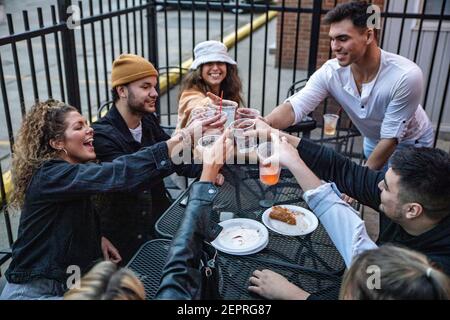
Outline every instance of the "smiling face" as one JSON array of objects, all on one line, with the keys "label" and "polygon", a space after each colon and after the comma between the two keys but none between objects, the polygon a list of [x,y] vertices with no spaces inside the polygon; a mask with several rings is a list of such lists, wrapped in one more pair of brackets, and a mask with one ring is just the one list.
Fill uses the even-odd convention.
[{"label": "smiling face", "polygon": [[329,36],[331,41],[331,48],[337,59],[340,66],[344,67],[356,62],[363,58],[367,50],[368,45],[373,41],[373,32],[370,28],[365,30],[354,26],[353,22],[349,19],[345,19],[341,21],[333,23],[330,26]]},{"label": "smiling face", "polygon": [[206,63],[201,66],[201,77],[210,88],[217,93],[218,93],[220,86],[221,82],[226,78],[227,72],[227,68],[226,63],[222,62],[209,62],[211,63]]},{"label": "smiling face", "polygon": [[127,104],[131,112],[143,115],[154,112],[156,112],[156,101],[158,97],[158,94],[156,90],[157,82],[157,76],[151,76],[132,82],[125,86],[125,92],[127,96]]},{"label": "smiling face", "polygon": [[64,132],[64,138],[57,141],[51,141],[52,147],[58,150],[65,150],[67,154],[63,151],[60,154],[63,159],[71,163],[84,163],[88,161],[94,160],[96,156],[93,145],[93,137],[94,131],[88,124],[86,120],[82,115],[75,111],[67,113],[65,120],[66,129]]}]

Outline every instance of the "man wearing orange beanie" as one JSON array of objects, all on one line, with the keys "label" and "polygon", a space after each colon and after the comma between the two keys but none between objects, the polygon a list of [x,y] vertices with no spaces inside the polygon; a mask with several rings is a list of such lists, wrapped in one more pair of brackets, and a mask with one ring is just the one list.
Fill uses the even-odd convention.
[{"label": "man wearing orange beanie", "polygon": [[[98,160],[111,161],[120,156],[133,153],[146,146],[150,146],[166,140],[170,138],[162,129],[154,112],[158,94],[156,90],[158,73],[152,64],[142,57],[131,54],[123,54],[113,62],[111,74],[113,105],[106,115],[93,125],[95,131],[94,145]],[[190,177],[196,177],[200,172],[201,168],[197,165],[175,165],[168,159],[158,159],[156,166],[161,174],[153,181],[151,189],[133,193],[117,193],[99,197],[99,208],[102,232],[117,248],[123,259],[122,263],[126,264],[141,245],[155,236],[154,225],[157,220],[170,204],[163,181],[163,178],[175,172]],[[162,148],[158,154],[164,155],[168,153]]]}]

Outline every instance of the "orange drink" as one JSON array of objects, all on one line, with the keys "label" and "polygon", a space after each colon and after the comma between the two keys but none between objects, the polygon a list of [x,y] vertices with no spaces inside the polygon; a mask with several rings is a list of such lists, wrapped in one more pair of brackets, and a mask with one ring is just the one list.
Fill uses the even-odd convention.
[{"label": "orange drink", "polygon": [[280,174],[280,170],[274,166],[265,167],[261,165],[260,168],[260,179],[262,183],[269,186],[274,185],[278,183]]},{"label": "orange drink", "polygon": [[[260,179],[263,184],[271,186],[277,184],[279,180],[280,174],[280,166],[278,162],[279,161],[275,161],[265,165],[263,165],[264,160],[270,157],[274,156],[273,144],[270,142],[266,142],[259,145],[258,148],[259,167]],[[274,160],[278,160],[275,157]]]},{"label": "orange drink", "polygon": [[325,114],[323,115],[324,121],[324,134],[327,135],[335,135],[336,133],[337,122],[339,118],[339,116],[334,114]]}]

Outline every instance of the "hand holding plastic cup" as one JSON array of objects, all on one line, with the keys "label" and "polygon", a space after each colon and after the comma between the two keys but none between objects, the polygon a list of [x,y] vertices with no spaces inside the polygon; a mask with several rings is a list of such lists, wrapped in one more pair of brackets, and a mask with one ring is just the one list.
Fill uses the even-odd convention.
[{"label": "hand holding plastic cup", "polygon": [[337,122],[339,118],[339,116],[335,114],[325,114],[323,115],[324,121],[324,134],[327,135],[335,135],[336,133]]},{"label": "hand holding plastic cup", "polygon": [[[260,178],[261,182],[269,186],[277,184],[279,180],[280,174],[281,169],[280,164],[277,158],[275,144],[271,142],[266,142],[259,145],[257,151],[259,162],[259,168]],[[267,160],[270,158],[270,161]]]},{"label": "hand holding plastic cup", "polygon": [[208,149],[212,148],[214,144],[220,137],[220,135],[206,135],[204,136],[198,140],[197,146],[197,150],[200,155],[200,156],[203,160],[203,153],[204,153],[206,149]]},{"label": "hand holding plastic cup", "polygon": [[[227,117],[227,120],[224,127],[228,127],[235,119],[236,110],[238,107],[238,103],[235,102],[230,100],[224,100],[226,99],[222,100],[222,111],[226,113]],[[218,105],[211,103],[209,106],[218,110],[220,109],[220,105]]]},{"label": "hand holding plastic cup", "polygon": [[237,116],[235,116],[239,119],[255,119],[259,117],[260,116],[260,112],[256,109],[252,108],[238,108],[236,112],[237,112]]},{"label": "hand holding plastic cup", "polygon": [[238,119],[230,124],[230,128],[232,132],[236,142],[238,152],[245,154],[249,153],[255,149],[257,145],[256,136],[248,136],[244,133],[255,129],[255,120],[251,119]]}]

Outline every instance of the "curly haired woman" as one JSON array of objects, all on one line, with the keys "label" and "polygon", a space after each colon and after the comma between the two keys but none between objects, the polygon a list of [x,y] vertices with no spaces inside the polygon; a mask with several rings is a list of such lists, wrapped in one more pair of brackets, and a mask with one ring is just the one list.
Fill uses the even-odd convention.
[{"label": "curly haired woman", "polygon": [[67,279],[77,272],[83,275],[98,260],[102,258],[118,263],[121,258],[114,246],[105,238],[101,236],[98,219],[90,196],[100,193],[119,191],[131,191],[151,186],[152,182],[173,173],[176,165],[172,161],[170,155],[178,154],[180,142],[193,133],[197,125],[205,128],[219,117],[205,121],[194,121],[190,126],[168,140],[144,148],[133,154],[120,157],[111,162],[99,164],[90,161],[97,159],[93,144],[93,131],[84,118],[76,109],[61,102],[51,100],[34,105],[28,113],[21,127],[14,149],[12,170],[14,188],[11,206],[22,209],[17,239],[13,245],[11,262],[6,274],[7,282],[0,299],[58,299],[62,297],[67,288]]}]

